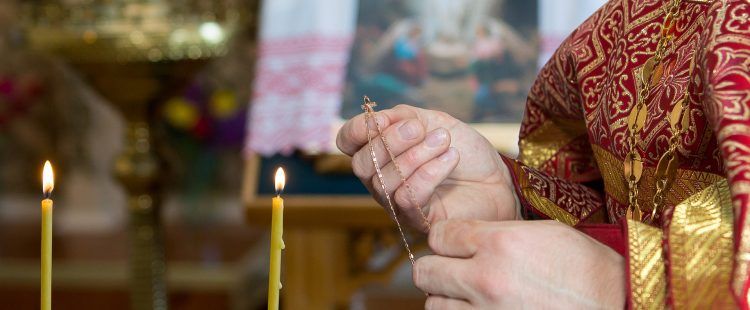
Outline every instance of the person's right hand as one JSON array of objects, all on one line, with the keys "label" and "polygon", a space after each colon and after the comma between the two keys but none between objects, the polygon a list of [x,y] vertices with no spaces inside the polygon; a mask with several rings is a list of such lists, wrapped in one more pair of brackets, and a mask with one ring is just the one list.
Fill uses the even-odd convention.
[{"label": "person's right hand", "polygon": [[[473,128],[445,113],[403,105],[377,112],[376,117],[400,168],[413,192],[413,198],[399,176],[372,122],[370,127],[376,155],[386,184],[397,212],[403,214],[412,226],[423,230],[427,228],[417,208],[421,208],[430,224],[445,219],[467,219],[491,221],[520,219],[518,204],[508,170],[491,144]],[[341,151],[351,156],[354,172],[382,206],[388,207],[372,161],[367,136],[364,114],[360,114],[345,123],[337,135],[337,145]]]}]

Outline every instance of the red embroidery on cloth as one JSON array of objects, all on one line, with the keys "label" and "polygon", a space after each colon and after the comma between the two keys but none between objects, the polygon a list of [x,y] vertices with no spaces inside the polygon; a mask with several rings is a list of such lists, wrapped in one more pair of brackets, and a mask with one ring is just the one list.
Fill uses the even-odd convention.
[{"label": "red embroidery on cloth", "polygon": [[331,140],[331,125],[337,120],[344,84],[345,73],[352,40],[352,36],[318,36],[268,39],[260,43],[255,82],[251,105],[247,151],[264,155],[279,153],[289,154],[295,149],[322,151],[328,150]]},{"label": "red embroidery on cloth", "polygon": [[304,37],[299,37],[285,38],[262,42],[259,48],[259,57],[264,57],[270,55],[275,56],[287,54],[295,55],[311,52],[332,52],[336,53],[344,50],[348,53],[352,38],[350,37],[336,37],[314,36],[308,36]]},{"label": "red embroidery on cloth", "polygon": [[[639,141],[645,166],[653,169],[671,136],[665,120],[675,102],[674,95],[680,93],[687,83],[694,83],[689,100],[690,112],[690,127],[680,146],[681,157],[680,168],[726,176],[729,181],[735,212],[735,267],[732,284],[740,308],[749,309],[750,287],[750,261],[746,258],[750,252],[750,141],[750,77],[747,67],[750,61],[750,3],[738,0],[715,1],[709,6],[684,2],[681,18],[675,21],[675,52],[664,58],[665,72],[659,85],[648,97],[649,115]],[[609,2],[571,35],[543,69],[531,90],[520,136],[524,140],[550,119],[580,120],[586,124],[588,142],[608,151],[621,161],[626,153],[624,139],[627,133],[627,118],[637,98],[637,74],[653,51],[655,33],[661,20],[662,1],[651,0],[647,1],[624,0]],[[559,179],[537,177],[531,183],[537,192],[568,210],[576,210],[577,200],[554,199],[559,193],[545,189],[559,186],[557,182],[576,182],[574,174],[568,171],[569,165],[555,155],[540,167],[544,174],[556,175]],[[604,197],[610,222],[616,222],[622,217],[625,206],[609,194]],[[703,40],[705,49],[699,49],[698,74],[689,78],[689,61],[693,56],[695,40]],[[564,156],[585,159],[589,152],[567,148]],[[667,305],[673,305],[669,286]],[[667,239],[664,253],[670,253]]]}]

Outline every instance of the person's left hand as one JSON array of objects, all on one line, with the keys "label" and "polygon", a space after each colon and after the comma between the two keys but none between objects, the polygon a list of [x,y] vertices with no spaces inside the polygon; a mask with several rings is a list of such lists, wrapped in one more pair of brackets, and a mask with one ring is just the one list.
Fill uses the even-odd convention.
[{"label": "person's left hand", "polygon": [[440,309],[559,308],[563,309],[604,308],[623,308],[625,304],[625,272],[624,259],[610,248],[566,225],[553,221],[511,221],[499,222],[447,220],[434,224],[429,234],[429,246],[436,255],[428,255],[417,260],[413,272],[413,279],[416,286],[428,295],[425,309]]}]

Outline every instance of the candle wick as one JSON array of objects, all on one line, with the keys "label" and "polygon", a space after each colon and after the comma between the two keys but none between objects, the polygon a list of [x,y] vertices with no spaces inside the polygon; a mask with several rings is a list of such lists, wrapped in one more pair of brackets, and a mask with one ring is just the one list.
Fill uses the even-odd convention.
[{"label": "candle wick", "polygon": [[50,199],[51,197],[51,191],[44,191],[43,194],[43,198],[46,199]]}]

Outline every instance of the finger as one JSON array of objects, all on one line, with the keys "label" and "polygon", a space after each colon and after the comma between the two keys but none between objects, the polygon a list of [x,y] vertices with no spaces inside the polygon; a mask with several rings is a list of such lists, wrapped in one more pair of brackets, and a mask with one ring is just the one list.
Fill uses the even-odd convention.
[{"label": "finger", "polygon": [[[356,116],[345,123],[339,131],[337,135],[337,147],[344,153],[351,156],[359,150],[368,142],[367,137],[367,127],[365,124],[365,112]],[[393,108],[374,113],[374,119],[381,128],[384,129],[397,122],[407,119],[418,119],[417,108],[404,105],[400,105]],[[374,121],[370,122],[370,129],[376,132],[376,127]]]},{"label": "finger", "polygon": [[[425,130],[419,121],[414,119],[400,121],[385,129],[382,133],[388,143],[388,146],[393,154],[393,156],[397,156],[424,140]],[[375,170],[372,159],[373,150],[381,169],[392,160],[385,146],[381,141],[380,136],[373,137],[373,138],[372,150],[367,146],[362,148],[353,155],[352,162],[353,172],[358,177],[365,182],[370,180],[375,174]]]},{"label": "finger", "polygon": [[[347,121],[339,130],[337,136],[337,147],[344,153],[351,156],[367,142],[367,134],[368,126],[365,125],[366,113],[362,113]],[[377,133],[375,125],[375,121],[383,128],[391,125],[390,120],[382,113],[375,113],[374,118],[371,119],[369,128],[372,135],[376,135]]]},{"label": "finger", "polygon": [[444,220],[436,223],[431,226],[428,238],[428,244],[431,250],[436,254],[449,257],[466,258],[471,257],[476,253],[478,246],[477,229],[475,221],[457,220]]},{"label": "finger", "polygon": [[459,161],[459,153],[455,148],[451,147],[438,157],[431,160],[416,169],[407,179],[408,186],[400,186],[396,191],[394,195],[395,202],[403,209],[408,210],[414,210],[405,212],[408,217],[413,221],[423,221],[419,208],[430,209],[426,204],[430,201],[430,197],[434,195],[437,187],[446,179],[457,165]]},{"label": "finger", "polygon": [[469,277],[474,273],[471,269],[469,260],[435,255],[428,255],[418,259],[415,263],[413,271],[413,280],[416,287],[426,293],[439,295],[451,298],[469,300],[472,294]]},{"label": "finger", "polygon": [[468,309],[472,309],[471,304],[465,300],[449,298],[444,296],[434,295],[430,295],[427,299],[425,305],[425,310],[451,310],[456,309],[461,310]]},{"label": "finger", "polygon": [[[450,145],[450,134],[445,128],[439,128],[428,133],[423,141],[415,146],[398,155],[395,162],[390,162],[382,168],[382,174],[385,182],[388,186],[389,192],[391,196],[401,184],[402,180],[410,177],[414,171],[424,164],[446,152]],[[372,180],[372,184],[378,184],[379,180],[377,175],[373,175]],[[382,188],[377,192],[383,196]]]}]

